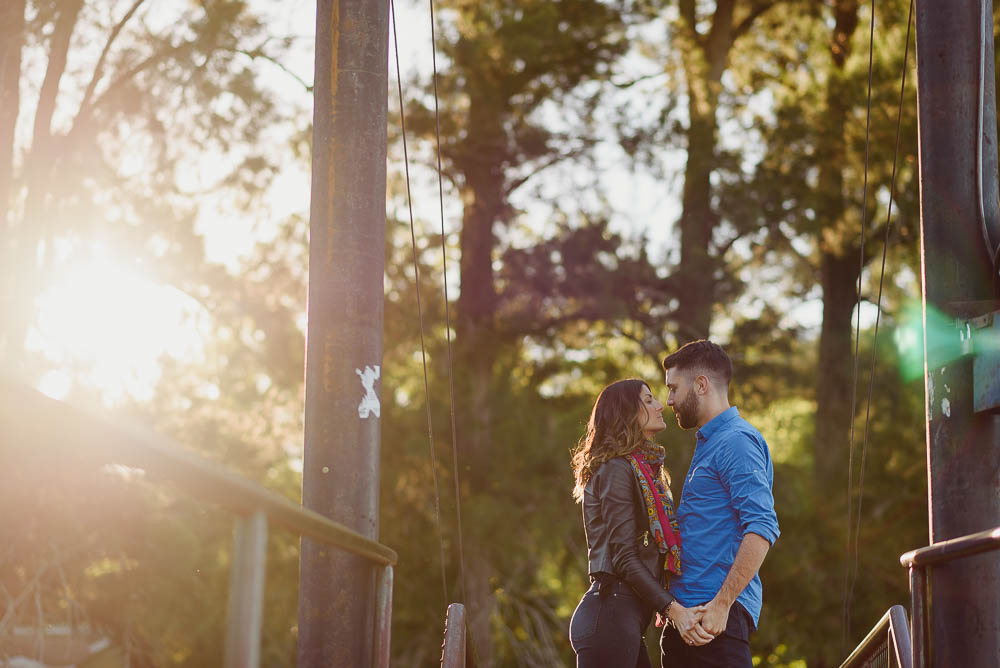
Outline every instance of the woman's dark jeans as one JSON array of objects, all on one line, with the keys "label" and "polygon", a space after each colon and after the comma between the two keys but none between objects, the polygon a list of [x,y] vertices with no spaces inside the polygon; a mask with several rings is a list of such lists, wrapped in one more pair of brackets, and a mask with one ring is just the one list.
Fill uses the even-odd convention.
[{"label": "woman's dark jeans", "polygon": [[576,668],[650,668],[651,664],[643,639],[643,635],[652,615],[649,609],[626,583],[614,579],[603,584],[595,581],[582,598],[575,611],[570,623],[570,640],[577,657]]}]

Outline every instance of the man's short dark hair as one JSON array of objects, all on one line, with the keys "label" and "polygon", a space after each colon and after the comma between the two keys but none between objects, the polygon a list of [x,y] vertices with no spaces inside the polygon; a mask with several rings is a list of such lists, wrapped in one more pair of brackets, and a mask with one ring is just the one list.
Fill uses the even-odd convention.
[{"label": "man's short dark hair", "polygon": [[700,374],[710,376],[712,380],[728,386],[732,378],[733,372],[733,367],[731,359],[722,347],[708,340],[697,340],[688,343],[663,359],[662,365],[665,372],[671,368],[676,368],[680,371],[696,371]]}]

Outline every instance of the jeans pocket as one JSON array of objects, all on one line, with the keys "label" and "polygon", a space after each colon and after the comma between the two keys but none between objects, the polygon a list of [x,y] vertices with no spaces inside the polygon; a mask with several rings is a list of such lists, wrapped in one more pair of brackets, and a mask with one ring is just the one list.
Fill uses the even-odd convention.
[{"label": "jeans pocket", "polygon": [[745,642],[749,642],[749,636],[751,632],[752,620],[743,606],[735,601],[730,610],[726,628],[724,629],[723,634]]},{"label": "jeans pocket", "polygon": [[570,621],[569,636],[571,644],[574,650],[579,650],[586,641],[595,635],[597,631],[602,602],[600,595],[595,591],[589,591],[582,598],[575,610]]}]

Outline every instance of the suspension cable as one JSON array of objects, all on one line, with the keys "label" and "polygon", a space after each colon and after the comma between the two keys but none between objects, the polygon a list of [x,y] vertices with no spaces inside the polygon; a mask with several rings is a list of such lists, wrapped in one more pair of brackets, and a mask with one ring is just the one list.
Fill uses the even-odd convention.
[{"label": "suspension cable", "polygon": [[858,501],[855,531],[854,574],[850,587],[848,602],[852,598],[857,576],[859,553],[857,543],[861,528],[864,493],[864,480],[870,420],[870,412],[876,372],[877,346],[887,253],[890,240],[892,206],[895,195],[895,186],[896,182],[903,102],[904,98],[914,2],[910,0],[908,13],[906,37],[897,115],[897,122],[893,162],[885,226],[885,235],[882,254],[878,295],[876,306],[876,316],[873,339],[869,383],[858,487]]},{"label": "suspension cable", "polygon": [[448,290],[447,253],[444,207],[439,102],[437,66],[436,61],[436,36],[434,6],[434,0],[429,0],[432,56],[437,172],[438,181],[444,298],[446,322],[449,392],[450,423],[452,436],[453,472],[454,479],[461,590],[461,601],[467,603],[467,594],[461,509],[461,500],[458,458],[458,438],[456,422],[454,375],[449,294]]},{"label": "suspension cable", "polygon": [[419,325],[427,426],[430,455],[430,463],[433,482],[435,519],[437,525],[440,550],[441,574],[445,607],[449,601],[447,581],[446,558],[441,517],[441,507],[433,431],[433,425],[426,356],[425,331],[421,299],[421,289],[420,272],[416,240],[408,161],[405,118],[405,108],[402,88],[397,33],[397,23],[393,0],[389,0],[390,17],[393,31],[393,41],[397,79],[401,133],[404,157],[404,165],[409,223],[415,280],[416,301]]},{"label": "suspension cable", "polygon": [[875,0],[871,4],[866,120],[865,133],[864,181],[861,209],[861,236],[859,246],[859,265],[856,294],[856,319],[850,426],[847,495],[847,522],[844,591],[842,611],[842,646],[846,648],[850,631],[850,601],[851,581],[850,560],[852,541],[852,528],[853,466],[855,443],[855,417],[857,409],[857,389],[859,369],[860,318],[861,284],[865,261],[865,252],[870,138],[870,127],[873,69],[873,46],[876,11]]}]

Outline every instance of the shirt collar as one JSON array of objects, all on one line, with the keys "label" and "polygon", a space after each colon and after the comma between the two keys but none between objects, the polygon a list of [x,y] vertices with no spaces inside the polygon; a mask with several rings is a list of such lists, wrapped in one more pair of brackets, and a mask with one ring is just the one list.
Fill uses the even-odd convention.
[{"label": "shirt collar", "polygon": [[736,406],[732,406],[712,419],[701,428],[696,434],[698,443],[706,442],[715,434],[721,430],[728,423],[739,416],[739,412]]}]

